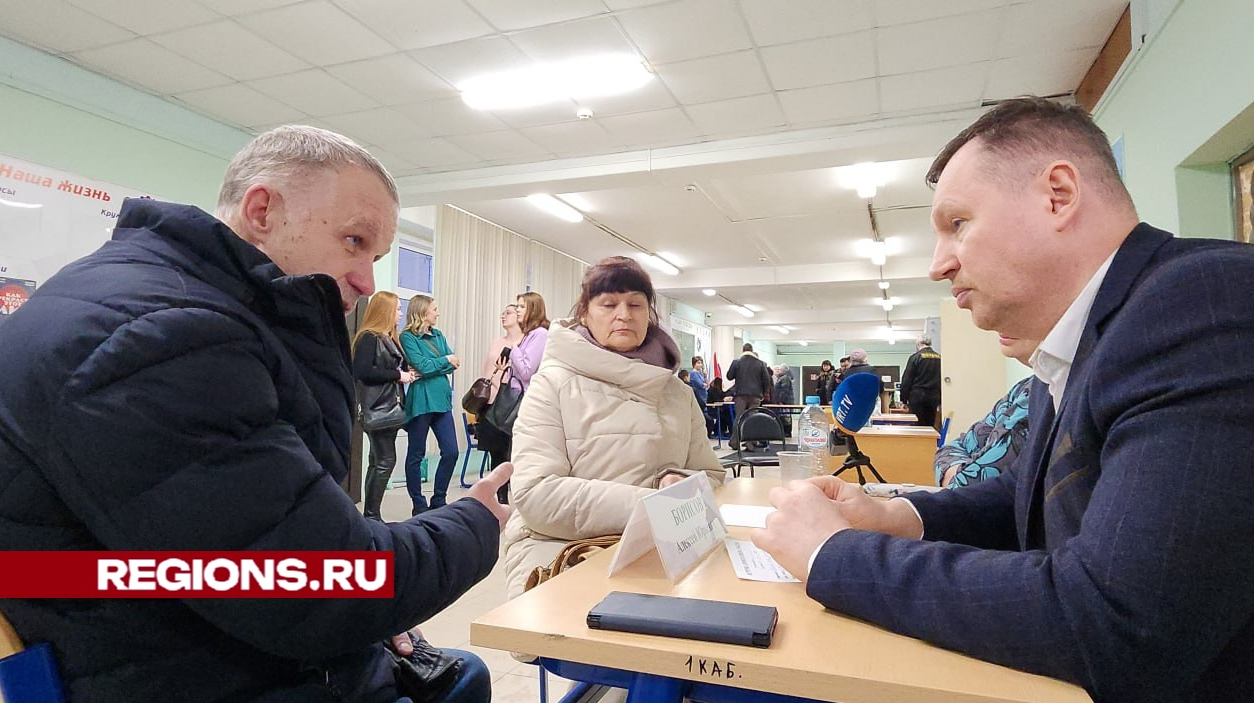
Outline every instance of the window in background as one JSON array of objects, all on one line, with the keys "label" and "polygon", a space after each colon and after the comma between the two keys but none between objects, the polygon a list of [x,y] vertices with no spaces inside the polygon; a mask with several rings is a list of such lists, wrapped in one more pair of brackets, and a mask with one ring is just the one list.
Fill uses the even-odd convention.
[{"label": "window in background", "polygon": [[400,299],[403,318],[407,313],[409,298],[416,294],[422,294],[431,295],[433,287],[433,258],[431,254],[406,246],[398,247],[397,292]]}]

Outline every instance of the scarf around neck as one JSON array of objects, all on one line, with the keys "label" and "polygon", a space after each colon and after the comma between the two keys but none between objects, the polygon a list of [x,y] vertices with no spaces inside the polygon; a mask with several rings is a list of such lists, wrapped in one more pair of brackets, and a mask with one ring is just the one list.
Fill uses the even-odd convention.
[{"label": "scarf around neck", "polygon": [[635,349],[624,352],[609,349],[598,343],[585,325],[579,323],[574,326],[574,330],[594,346],[630,359],[636,359],[644,362],[673,372],[677,370],[679,365],[679,350],[673,339],[661,328],[651,323],[648,328],[644,342]]}]

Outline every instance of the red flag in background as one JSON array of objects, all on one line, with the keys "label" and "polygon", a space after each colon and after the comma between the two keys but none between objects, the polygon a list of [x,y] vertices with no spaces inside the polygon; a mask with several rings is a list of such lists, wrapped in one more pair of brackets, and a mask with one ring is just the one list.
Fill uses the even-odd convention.
[{"label": "red flag in background", "polygon": [[717,358],[717,353],[713,353],[713,358],[712,366],[713,372],[713,378],[721,378],[723,374]]}]

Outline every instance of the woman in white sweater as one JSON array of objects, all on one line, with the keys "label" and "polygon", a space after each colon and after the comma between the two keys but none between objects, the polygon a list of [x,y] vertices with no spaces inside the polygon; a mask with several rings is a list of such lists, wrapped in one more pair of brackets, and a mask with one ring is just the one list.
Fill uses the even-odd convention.
[{"label": "woman in white sweater", "polygon": [[514,510],[502,537],[510,599],[522,593],[526,578],[534,567],[548,565],[567,541],[622,532],[637,500],[651,491],[679,480],[696,471],[705,471],[717,487],[724,474],[706,436],[704,416],[689,387],[674,375],[681,359],[675,342],[658,326],[652,282],[636,261],[623,257],[610,257],[587,270],[572,319],[552,324],[543,359],[524,398],[514,429],[512,495]]}]

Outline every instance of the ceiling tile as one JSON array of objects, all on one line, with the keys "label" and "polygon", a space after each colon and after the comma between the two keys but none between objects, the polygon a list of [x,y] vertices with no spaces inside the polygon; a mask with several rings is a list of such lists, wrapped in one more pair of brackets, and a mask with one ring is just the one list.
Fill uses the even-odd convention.
[{"label": "ceiling tile", "polygon": [[197,0],[203,5],[223,15],[232,16],[293,4],[304,0]]},{"label": "ceiling tile", "polygon": [[1108,0],[1049,0],[1049,2],[1028,2],[1012,5],[1008,8],[1005,28],[997,49],[997,57],[1009,57],[1079,48],[1098,47],[1103,45],[1118,21],[1126,2],[1113,3]]},{"label": "ceiling tile", "polygon": [[431,134],[436,136],[459,135],[505,130],[507,126],[490,113],[470,108],[459,98],[426,101],[421,103],[395,106],[395,109],[422,126]]},{"label": "ceiling tile", "polygon": [[637,51],[614,20],[607,17],[599,17],[590,19],[535,28],[510,34],[510,41],[530,58],[539,62],[561,61],[605,54],[617,54],[638,55]]},{"label": "ceiling tile", "polygon": [[386,144],[429,137],[428,133],[414,121],[396,111],[389,108],[379,108],[371,110],[327,116],[322,119],[332,129],[365,144]]},{"label": "ceiling tile", "polygon": [[235,84],[178,94],[174,97],[197,111],[238,125],[250,127],[289,122],[300,122],[306,117],[303,113],[243,84]]},{"label": "ceiling tile", "polygon": [[595,120],[580,120],[564,123],[526,128],[519,130],[523,135],[561,157],[611,153],[622,149],[624,145],[622,141],[610,134]]},{"label": "ceiling tile", "polygon": [[247,80],[297,71],[310,67],[307,63],[289,54],[230,20],[221,21],[151,36],[153,41],[200,64],[237,80]]},{"label": "ceiling tile", "polygon": [[337,0],[337,4],[372,30],[398,48],[408,50],[451,43],[495,33],[492,27],[462,0],[424,0],[420,2],[396,2],[388,0]]},{"label": "ceiling tile", "polygon": [[469,0],[467,1],[498,29],[504,31],[522,29],[577,19],[606,13],[606,6],[599,0],[548,0],[544,2],[519,2],[519,0]]},{"label": "ceiling tile", "polygon": [[784,126],[787,122],[773,93],[754,96],[689,106],[684,109],[696,124],[703,134],[711,136],[729,135]]},{"label": "ceiling tile", "polygon": [[752,42],[736,4],[733,0],[680,0],[669,4],[643,8],[622,13],[619,20],[631,38],[653,64],[668,63],[751,48]]},{"label": "ceiling tile", "polygon": [[659,80],[653,80],[639,88],[630,92],[614,95],[585,98],[579,104],[590,108],[599,116],[606,117],[614,115],[676,107],[677,103],[665,86]]},{"label": "ceiling tile", "polygon": [[880,27],[899,24],[905,24],[978,11],[1000,8],[1006,5],[1009,0],[946,0],[940,3],[933,0],[874,0],[874,14]]},{"label": "ceiling tile", "polygon": [[447,141],[474,155],[485,162],[498,162],[517,159],[548,159],[553,156],[551,152],[513,130],[504,130],[495,132],[446,137]]},{"label": "ceiling tile", "polygon": [[785,114],[791,124],[836,123],[857,117],[871,116],[879,111],[877,86],[874,78],[855,82],[784,91],[777,94]]},{"label": "ceiling tile", "polygon": [[741,5],[752,35],[759,47],[821,37],[869,30],[875,27],[871,0],[789,0],[783,3],[776,0],[742,0]]},{"label": "ceiling tile", "polygon": [[220,18],[217,13],[191,0],[69,0],[76,5],[100,17],[141,35],[145,35],[213,21]]},{"label": "ceiling tile", "polygon": [[734,53],[657,66],[656,73],[683,104],[701,103],[763,93],[771,89],[757,53],[753,50]]},{"label": "ceiling tile", "polygon": [[38,3],[27,0],[0,0],[0,34],[54,53],[67,53],[127,40],[136,36],[133,32],[96,16],[62,0],[46,0]]},{"label": "ceiling tile", "polygon": [[1053,95],[1074,91],[1096,58],[1097,50],[1092,48],[995,60],[992,64],[983,97],[987,99],[1007,98],[1022,95]]},{"label": "ceiling tile", "polygon": [[507,40],[499,36],[474,39],[413,51],[410,55],[436,74],[455,86],[470,78],[487,73],[495,73],[513,69],[528,63],[527,57]]},{"label": "ceiling tile", "polygon": [[623,10],[657,4],[671,1],[669,0],[603,0],[605,5],[611,10]]},{"label": "ceiling tile", "polygon": [[413,174],[418,172],[420,168],[417,164],[394,153],[385,149],[371,146],[368,150],[375,158],[379,160],[393,177],[397,178]]},{"label": "ceiling tile", "polygon": [[775,89],[782,90],[845,82],[875,76],[875,55],[872,31],[858,33],[764,48],[760,50],[767,73]]},{"label": "ceiling tile", "polygon": [[387,56],[334,66],[327,68],[328,73],[383,104],[397,104],[433,98],[453,97],[457,95],[456,89],[405,54],[392,54]]},{"label": "ceiling tile", "polygon": [[403,159],[407,160],[421,167],[430,168],[475,164],[479,161],[471,154],[441,138],[432,138],[409,142],[405,142],[389,145],[389,150]]},{"label": "ceiling tile", "polygon": [[313,69],[300,72],[250,81],[249,85],[264,94],[268,95],[309,115],[318,116],[371,109],[380,106],[377,101],[350,87],[320,69]]},{"label": "ceiling tile", "polygon": [[993,59],[1003,20],[1004,8],[952,17],[877,29],[876,43],[879,55],[879,75],[883,76],[927,70],[947,66],[960,65]]},{"label": "ceiling tile", "polygon": [[297,4],[237,17],[237,21],[292,54],[314,64],[322,66],[368,58],[393,52],[394,48],[355,19],[326,0]]},{"label": "ceiling tile", "polygon": [[699,131],[687,116],[679,108],[607,117],[599,121],[614,137],[631,146],[643,147],[680,144],[699,135]]},{"label": "ceiling tile", "polygon": [[165,94],[195,90],[232,83],[233,79],[198,64],[146,39],[138,38],[130,41],[75,53],[71,59],[92,70],[106,74],[155,94]]},{"label": "ceiling tile", "polygon": [[884,77],[880,79],[880,102],[882,112],[887,113],[914,111],[952,106],[975,107],[979,105],[987,79],[990,62]]}]

